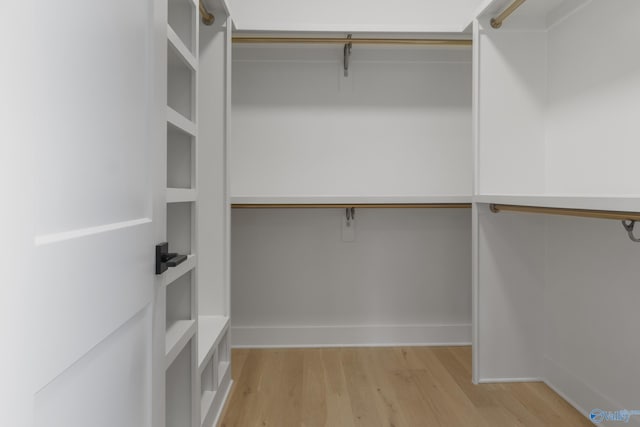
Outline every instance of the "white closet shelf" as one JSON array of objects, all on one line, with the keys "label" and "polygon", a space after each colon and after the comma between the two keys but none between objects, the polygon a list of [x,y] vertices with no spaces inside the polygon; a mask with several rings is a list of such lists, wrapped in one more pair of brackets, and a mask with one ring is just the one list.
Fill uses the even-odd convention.
[{"label": "white closet shelf", "polygon": [[202,394],[201,401],[201,423],[204,423],[204,421],[211,408],[217,392],[208,390]]},{"label": "white closet shelf", "polygon": [[[167,27],[167,38],[169,46],[173,49],[176,54],[177,58],[185,65],[189,67],[193,71],[197,71],[197,60],[187,47],[182,41],[169,24]],[[168,65],[172,66],[181,65],[174,62],[176,61],[169,55],[168,60]]]},{"label": "white closet shelf", "polygon": [[448,204],[471,203],[473,198],[469,195],[427,195],[423,196],[231,196],[231,204],[263,204],[267,205],[272,204]]},{"label": "white closet shelf", "polygon": [[186,260],[180,264],[175,267],[170,268],[164,273],[162,278],[162,282],[164,286],[168,286],[176,280],[195,268],[197,264],[197,259],[195,254],[189,254]]},{"label": "white closet shelf", "polygon": [[618,196],[583,196],[561,195],[479,195],[472,198],[475,203],[518,205],[540,207],[592,210],[614,211],[627,212],[640,212],[640,195],[631,195],[626,197]]},{"label": "white closet shelf", "polygon": [[229,317],[223,316],[199,316],[198,323],[198,371],[200,375],[205,367],[207,362],[216,350],[218,344],[229,324]]},{"label": "white closet shelf", "polygon": [[180,320],[173,323],[167,328],[165,336],[165,368],[169,367],[180,353],[185,346],[194,335],[196,330],[196,324],[195,320]]},{"label": "white closet shelf", "polygon": [[195,123],[173,109],[167,105],[167,123],[174,129],[195,137],[197,133],[197,127]]},{"label": "white closet shelf", "polygon": [[166,202],[169,203],[194,202],[197,200],[197,190],[193,189],[173,188],[166,188]]}]

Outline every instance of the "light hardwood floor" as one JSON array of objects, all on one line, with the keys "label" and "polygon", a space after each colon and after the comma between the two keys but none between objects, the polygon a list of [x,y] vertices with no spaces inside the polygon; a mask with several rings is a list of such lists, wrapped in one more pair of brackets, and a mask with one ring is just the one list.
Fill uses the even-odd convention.
[{"label": "light hardwood floor", "polygon": [[471,381],[471,347],[394,347],[387,348],[273,349],[249,350],[232,350],[234,386],[219,426],[327,427],[478,426],[494,427],[503,426],[593,426],[589,421],[543,383],[528,383],[473,385]]}]

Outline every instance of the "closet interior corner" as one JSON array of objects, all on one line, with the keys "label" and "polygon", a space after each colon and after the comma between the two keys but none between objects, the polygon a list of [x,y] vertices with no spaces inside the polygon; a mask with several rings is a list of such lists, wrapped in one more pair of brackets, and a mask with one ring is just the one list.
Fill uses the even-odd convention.
[{"label": "closet interior corner", "polygon": [[331,28],[296,31],[233,21],[233,1],[168,0],[167,53],[167,238],[171,250],[188,258],[163,276],[166,330],[166,427],[211,427],[219,420],[233,384],[231,348],[386,346],[472,346],[471,383],[543,382],[588,418],[591,408],[631,409],[640,394],[636,332],[640,288],[637,284],[640,226],[633,228],[640,212],[637,160],[640,156],[640,55],[634,54],[640,35],[640,1],[569,0],[485,1],[479,15],[459,32],[342,32]]},{"label": "closet interior corner", "polygon": [[[495,2],[477,19],[473,32],[477,60],[474,66],[476,123],[475,127],[476,175],[474,250],[477,255],[474,270],[474,382],[537,380],[544,381],[585,415],[602,406],[620,410],[632,404],[639,392],[637,375],[628,376],[639,349],[626,344],[625,333],[640,320],[636,312],[623,302],[615,309],[606,302],[637,300],[640,290],[632,284],[637,273],[635,260],[640,249],[620,222],[631,225],[640,208],[638,169],[630,166],[640,153],[640,128],[633,124],[638,106],[640,57],[629,52],[631,40],[637,40],[640,33],[633,23],[640,13],[637,1],[557,1],[525,2],[497,29],[490,22],[505,6],[506,2]],[[505,205],[502,211],[494,205]]]}]

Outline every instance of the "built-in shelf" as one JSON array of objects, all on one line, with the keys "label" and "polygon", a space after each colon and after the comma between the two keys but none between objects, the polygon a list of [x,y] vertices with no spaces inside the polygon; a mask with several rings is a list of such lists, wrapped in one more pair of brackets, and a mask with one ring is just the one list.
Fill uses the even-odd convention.
[{"label": "built-in shelf", "polygon": [[206,363],[217,349],[218,344],[229,324],[229,317],[223,316],[200,316],[198,320],[198,371],[200,375],[205,367]]},{"label": "built-in shelf", "polygon": [[197,196],[197,190],[193,189],[173,188],[166,188],[166,203],[196,202]]},{"label": "built-in shelf", "polygon": [[169,367],[180,353],[180,352],[194,335],[196,330],[196,320],[179,320],[168,326],[165,336],[165,368]]},{"label": "built-in shelf", "polygon": [[203,423],[207,415],[210,410],[214,400],[216,393],[215,391],[210,391],[206,390],[202,395],[201,400],[201,423]]},{"label": "built-in shelf", "polygon": [[555,208],[611,211],[630,212],[640,212],[640,195],[632,195],[625,197],[617,196],[613,197],[605,196],[583,196],[561,195],[478,195],[473,198],[473,202],[491,204],[489,203]]},{"label": "built-in shelf", "polygon": [[197,132],[197,128],[196,124],[179,113],[169,106],[167,106],[167,123],[171,126],[177,130],[181,131],[191,136],[196,136]]},{"label": "built-in shelf", "polygon": [[471,203],[473,198],[468,195],[436,195],[430,196],[425,196],[231,196],[231,203],[235,205],[283,204],[300,205],[308,204],[312,205],[327,204],[448,204]]},{"label": "built-in shelf", "polygon": [[186,260],[177,266],[168,269],[163,275],[162,281],[164,286],[168,286],[169,285],[187,273],[195,268],[197,264],[197,258],[195,254],[189,254]]},{"label": "built-in shelf", "polygon": [[175,52],[180,60],[192,70],[197,72],[197,60],[187,47],[178,36],[172,28],[171,26],[167,26],[167,37],[169,45]]}]

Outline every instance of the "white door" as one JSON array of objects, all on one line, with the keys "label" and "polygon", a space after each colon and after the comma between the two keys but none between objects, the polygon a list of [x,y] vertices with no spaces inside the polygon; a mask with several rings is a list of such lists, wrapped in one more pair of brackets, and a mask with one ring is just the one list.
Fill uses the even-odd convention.
[{"label": "white door", "polygon": [[102,1],[58,0],[51,2],[38,2],[34,27],[38,48],[36,67],[41,75],[36,84],[38,105],[34,123],[39,129],[35,153],[35,214],[33,312],[35,322],[35,364],[33,368],[33,418],[37,427],[142,427],[151,425],[152,377],[152,330],[154,283],[154,248],[158,217],[154,217],[154,196],[159,185],[152,160],[160,146],[154,133],[153,0],[116,0]]}]

